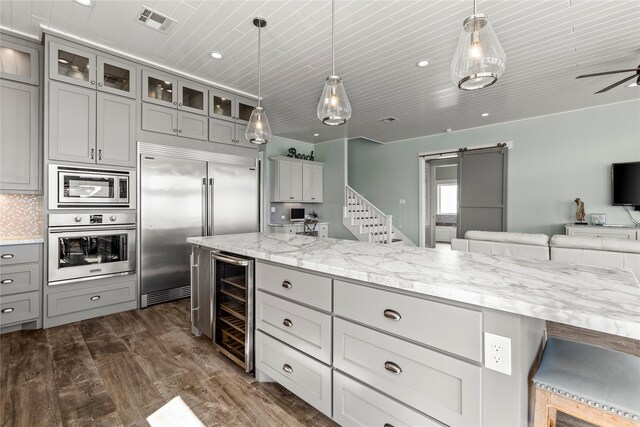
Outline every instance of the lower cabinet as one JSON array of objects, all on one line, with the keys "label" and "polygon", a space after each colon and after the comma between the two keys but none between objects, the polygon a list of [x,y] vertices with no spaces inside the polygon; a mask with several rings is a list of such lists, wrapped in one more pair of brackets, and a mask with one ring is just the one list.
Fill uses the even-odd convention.
[{"label": "lower cabinet", "polygon": [[10,332],[15,330],[39,328],[41,323],[42,262],[42,244],[37,243],[33,244],[5,245],[0,247],[0,332]]},{"label": "lower cabinet", "polygon": [[399,427],[410,426],[433,427],[443,427],[444,425],[404,405],[337,371],[333,375],[333,420],[343,426],[356,426],[360,427],[381,426],[390,426]]},{"label": "lower cabinet", "polygon": [[135,275],[116,277],[51,286],[45,290],[44,315],[43,323],[45,328],[128,310],[135,309],[137,305],[136,300],[136,282]]}]

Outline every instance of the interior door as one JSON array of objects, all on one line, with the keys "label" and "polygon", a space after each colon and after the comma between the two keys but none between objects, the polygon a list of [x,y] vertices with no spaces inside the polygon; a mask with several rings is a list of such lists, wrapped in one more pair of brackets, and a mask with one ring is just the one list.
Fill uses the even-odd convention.
[{"label": "interior door", "polygon": [[506,231],[507,175],[507,168],[508,150],[505,146],[467,151],[460,151],[459,156],[458,175],[459,207],[458,211],[457,236],[461,239],[468,230],[495,231]]},{"label": "interior door", "polygon": [[208,176],[210,180],[211,188],[209,189],[211,234],[216,235],[253,232],[259,231],[259,194],[257,166],[243,166],[209,162]]},{"label": "interior door", "polygon": [[141,294],[142,294],[190,285],[190,246],[186,241],[187,237],[205,235],[204,180],[207,172],[206,163],[202,161],[149,155],[142,155],[140,180],[141,192],[140,208],[141,212]]},{"label": "interior door", "polygon": [[435,233],[436,209],[435,190],[434,192],[435,184],[435,167],[432,167],[431,161],[425,161],[425,178],[426,182],[424,186],[425,190],[424,201],[425,199],[425,247],[435,248]]}]

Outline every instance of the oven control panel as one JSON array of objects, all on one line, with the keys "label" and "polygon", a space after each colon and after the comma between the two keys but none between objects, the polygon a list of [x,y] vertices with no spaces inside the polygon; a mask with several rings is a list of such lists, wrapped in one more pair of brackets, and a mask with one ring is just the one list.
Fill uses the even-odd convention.
[{"label": "oven control panel", "polygon": [[116,213],[81,213],[49,214],[49,227],[55,227],[65,226],[112,225],[135,224],[135,213],[125,213],[120,212]]}]

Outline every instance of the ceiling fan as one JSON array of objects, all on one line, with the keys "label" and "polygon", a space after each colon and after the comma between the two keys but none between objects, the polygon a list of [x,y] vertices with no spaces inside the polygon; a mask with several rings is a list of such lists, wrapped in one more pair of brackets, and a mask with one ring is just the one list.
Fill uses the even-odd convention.
[{"label": "ceiling fan", "polygon": [[629,72],[633,72],[633,74],[596,92],[595,94],[603,93],[632,79],[637,77],[636,83],[640,86],[640,64],[637,68],[633,69],[629,69],[619,70],[604,72],[582,75],[576,77],[577,79],[582,78],[592,77],[612,74]]}]

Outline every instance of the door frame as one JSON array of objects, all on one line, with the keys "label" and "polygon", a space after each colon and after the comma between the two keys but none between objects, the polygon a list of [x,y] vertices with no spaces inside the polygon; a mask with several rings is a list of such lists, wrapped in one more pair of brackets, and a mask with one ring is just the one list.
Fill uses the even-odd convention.
[{"label": "door frame", "polygon": [[[441,159],[457,157],[457,153],[462,147],[458,148],[444,149],[418,153],[419,187],[419,247],[425,247],[426,239],[425,233],[426,219],[426,208],[425,193],[426,177],[425,170],[427,161]],[[510,139],[509,141],[487,144],[481,144],[472,146],[464,147],[469,150],[495,147],[499,144],[504,144],[505,148],[512,150],[514,147],[514,142]]]}]

